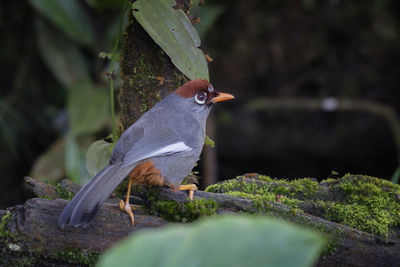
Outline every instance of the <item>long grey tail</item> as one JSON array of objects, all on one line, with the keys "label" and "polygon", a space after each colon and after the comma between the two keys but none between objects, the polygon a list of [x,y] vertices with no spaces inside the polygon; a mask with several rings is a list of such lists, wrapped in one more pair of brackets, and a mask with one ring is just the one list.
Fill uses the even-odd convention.
[{"label": "long grey tail", "polygon": [[84,186],[79,191],[63,210],[58,220],[58,224],[62,227],[69,225],[77,227],[88,224],[94,217],[100,207],[118,185],[129,173],[132,170],[132,166],[128,167],[122,167],[117,164],[115,165],[109,165],[102,170],[95,176]]}]

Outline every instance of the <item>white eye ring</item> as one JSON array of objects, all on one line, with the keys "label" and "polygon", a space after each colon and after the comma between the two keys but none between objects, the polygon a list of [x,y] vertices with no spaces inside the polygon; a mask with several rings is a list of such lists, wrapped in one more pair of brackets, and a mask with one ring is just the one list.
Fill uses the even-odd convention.
[{"label": "white eye ring", "polygon": [[201,93],[197,93],[195,96],[195,100],[197,103],[201,105],[205,103],[207,99],[207,94],[204,92],[199,92]]}]

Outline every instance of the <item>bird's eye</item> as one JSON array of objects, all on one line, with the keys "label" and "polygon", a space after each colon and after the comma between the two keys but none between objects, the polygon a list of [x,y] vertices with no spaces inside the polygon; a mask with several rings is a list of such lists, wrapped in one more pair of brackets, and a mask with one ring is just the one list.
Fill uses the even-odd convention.
[{"label": "bird's eye", "polygon": [[201,105],[205,103],[207,98],[207,94],[204,92],[199,92],[201,93],[197,93],[195,97],[196,102]]}]

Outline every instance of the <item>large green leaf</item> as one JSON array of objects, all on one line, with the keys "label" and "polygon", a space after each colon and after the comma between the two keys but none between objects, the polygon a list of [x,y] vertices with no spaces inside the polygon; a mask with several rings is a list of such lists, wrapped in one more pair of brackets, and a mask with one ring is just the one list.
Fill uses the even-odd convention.
[{"label": "large green leaf", "polygon": [[90,176],[94,176],[95,175],[101,170],[109,163],[112,151],[110,146],[113,144],[107,142],[103,140],[98,140],[91,144],[87,152],[86,157],[86,167],[88,171]]},{"label": "large green leaf", "polygon": [[136,234],[125,240],[106,252],[99,261],[98,266],[117,266],[121,267],[128,266],[155,267],[159,266],[168,267],[227,266],[231,267],[254,266],[272,266],[276,267],[311,266],[316,257],[323,243],[322,238],[316,233],[276,219],[261,217],[250,217],[229,216],[209,219],[187,226],[181,226],[175,225],[159,230],[144,231]]},{"label": "large green leaf", "polygon": [[77,42],[84,45],[88,46],[93,44],[94,38],[94,31],[88,16],[85,12],[84,8],[79,0],[28,0],[34,8],[53,23],[60,29],[65,32],[68,36]]},{"label": "large green leaf", "polygon": [[56,29],[41,19],[36,19],[36,33],[37,41],[40,53],[44,61],[50,70],[60,83],[67,88],[73,86],[79,81],[89,79],[89,73],[83,56],[77,45],[63,35],[58,33]]},{"label": "large green leaf", "polygon": [[93,87],[90,81],[81,81],[69,89],[68,94],[68,100],[67,107],[70,125],[70,133],[74,136],[85,134],[93,134],[105,126],[109,118],[109,106],[108,91],[104,88],[93,88]]},{"label": "large green leaf", "polygon": [[152,38],[166,53],[177,68],[188,77],[192,79],[202,78],[209,79],[208,68],[203,52],[198,48],[200,45],[200,39],[198,33],[184,13],[171,7],[175,5],[175,0],[138,0],[132,4],[133,14],[137,20]]}]

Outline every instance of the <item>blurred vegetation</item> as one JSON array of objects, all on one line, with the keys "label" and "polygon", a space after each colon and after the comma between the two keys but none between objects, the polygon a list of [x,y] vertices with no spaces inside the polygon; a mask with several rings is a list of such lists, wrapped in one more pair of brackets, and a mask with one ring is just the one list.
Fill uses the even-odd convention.
[{"label": "blurred vegetation", "polygon": [[[32,1],[13,3],[0,3],[0,9],[2,13],[1,29],[4,35],[11,37],[3,40],[1,57],[7,68],[2,72],[7,83],[2,85],[1,112],[0,118],[2,142],[1,157],[9,157],[0,168],[3,176],[11,176],[1,179],[2,188],[14,188],[9,184],[19,184],[20,178],[29,173],[45,180],[54,182],[66,175],[78,183],[84,183],[89,177],[85,165],[84,157],[89,144],[95,140],[96,133],[103,137],[110,129],[110,108],[107,76],[103,73],[109,70],[109,61],[97,56],[102,51],[111,51],[117,38],[121,7],[125,1],[65,1],[59,0],[39,1]],[[21,189],[19,191],[10,202],[20,201]],[[10,160],[20,162],[10,166]],[[2,192],[2,196],[7,199],[7,192]],[[18,15],[14,15],[18,9]]]},{"label": "blurred vegetation", "polygon": [[[311,266],[316,259],[323,244],[323,238],[316,233],[276,219],[258,217],[220,216],[214,218],[200,221],[192,225],[180,226],[175,225],[153,231],[146,231],[136,234],[125,240],[106,252],[99,261],[99,266],[184,266],[274,266],[279,267],[288,266]],[[155,253],[160,257],[154,257]]]}]

